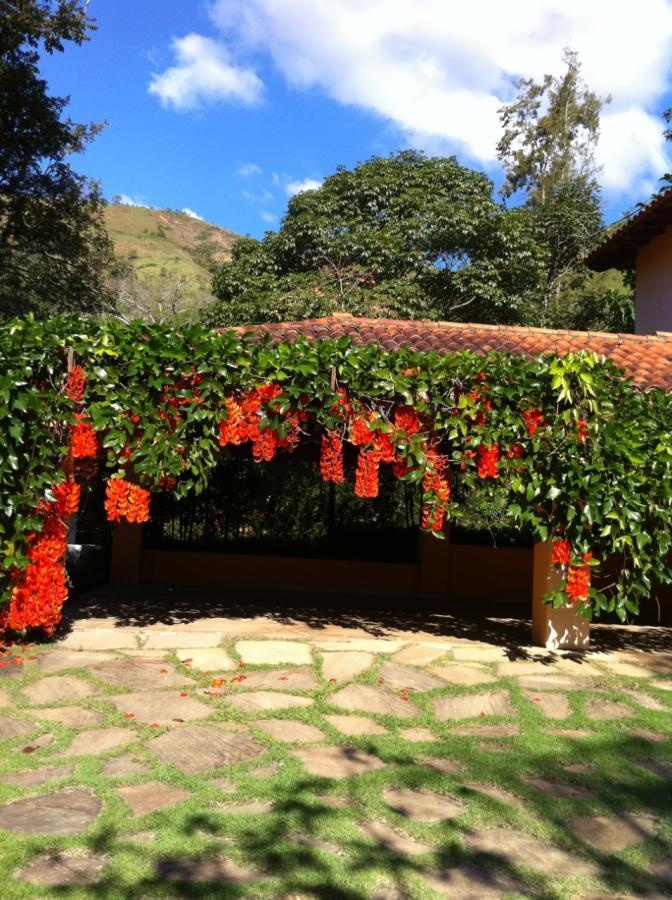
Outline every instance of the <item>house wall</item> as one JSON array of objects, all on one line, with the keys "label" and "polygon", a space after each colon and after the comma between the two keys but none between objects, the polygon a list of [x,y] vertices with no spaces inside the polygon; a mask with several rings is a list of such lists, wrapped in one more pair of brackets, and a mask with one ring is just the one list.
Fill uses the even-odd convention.
[{"label": "house wall", "polygon": [[636,261],[635,330],[636,334],[650,334],[656,331],[672,332],[672,228],[668,228],[663,234],[653,237],[649,243],[638,247]]}]

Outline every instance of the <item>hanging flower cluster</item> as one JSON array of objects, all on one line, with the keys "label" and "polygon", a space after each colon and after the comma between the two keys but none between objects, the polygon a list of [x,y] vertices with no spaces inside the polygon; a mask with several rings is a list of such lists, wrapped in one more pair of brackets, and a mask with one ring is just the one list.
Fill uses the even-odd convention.
[{"label": "hanging flower cluster", "polygon": [[70,446],[70,454],[74,460],[81,460],[96,457],[98,450],[98,442],[94,429],[85,413],[78,413],[76,417],[76,423],[72,430]]},{"label": "hanging flower cluster", "polygon": [[345,477],[343,463],[343,443],[342,436],[336,432],[331,432],[322,436],[321,449],[320,468],[322,479],[325,483],[330,483],[339,484],[345,482]]},{"label": "hanging flower cluster", "polygon": [[106,487],[105,509],[108,521],[119,522],[124,519],[129,523],[134,524],[148,522],[149,516],[150,494],[148,490],[119,477],[114,477],[108,480]]},{"label": "hanging flower cluster", "polygon": [[592,558],[592,553],[589,552],[583,555],[583,565],[570,565],[568,569],[565,589],[569,602],[573,604],[577,604],[588,599],[590,591],[590,586],[591,580],[590,569],[588,564]]},{"label": "hanging flower cluster", "polygon": [[292,453],[299,444],[302,424],[307,420],[307,413],[301,408],[288,410],[283,415],[284,437],[272,428],[263,424],[263,420],[270,415],[279,415],[277,399],[282,393],[282,388],[276,384],[265,384],[242,394],[239,398],[228,396],[225,400],[226,418],[219,423],[219,446],[251,444],[253,457],[256,462],[271,461],[279,450]]}]

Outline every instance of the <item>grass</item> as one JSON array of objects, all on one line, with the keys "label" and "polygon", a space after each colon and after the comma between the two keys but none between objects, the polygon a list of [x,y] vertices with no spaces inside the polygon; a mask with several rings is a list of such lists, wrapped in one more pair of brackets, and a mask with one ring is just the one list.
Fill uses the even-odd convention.
[{"label": "grass", "polygon": [[[97,683],[100,695],[79,702],[107,713],[106,725],[120,725],[137,731],[138,741],[106,756],[133,754],[150,764],[151,772],[125,779],[106,779],[95,756],[77,758],[75,775],[45,787],[21,790],[0,783],[0,803],[73,785],[87,787],[103,801],[103,811],[86,833],[73,838],[33,837],[4,833],[0,847],[0,874],[3,898],[48,896],[124,898],[185,897],[317,897],[366,900],[381,886],[396,886],[414,900],[435,898],[422,873],[471,861],[461,839],[470,833],[492,827],[512,828],[549,842],[598,864],[599,879],[571,875],[550,879],[530,867],[512,868],[504,857],[479,861],[520,878],[532,896],[557,900],[593,893],[644,895],[648,889],[664,895],[666,888],[645,871],[650,862],[670,852],[672,845],[672,809],[670,785],[637,764],[643,756],[672,760],[670,742],[650,743],[629,734],[624,728],[640,726],[672,738],[669,692],[655,689],[655,683],[605,673],[599,684],[599,697],[619,701],[636,710],[632,719],[597,722],[585,718],[584,703],[596,691],[570,691],[571,717],[560,722],[550,722],[522,694],[514,677],[501,678],[498,684],[472,688],[448,688],[411,696],[419,717],[401,721],[392,716],[376,717],[389,734],[345,739],[322,715],[344,712],[329,702],[330,695],[344,685],[322,682],[311,708],[246,715],[196,692],[210,684],[210,677],[182,665],[175,655],[167,654],[172,664],[195,680],[191,693],[212,706],[211,722],[244,724],[267,749],[266,755],[211,773],[191,776],[159,761],[144,743],[164,731],[129,722],[104,696],[123,692],[118,686]],[[384,770],[350,779],[333,780],[311,777],[287,747],[250,725],[253,719],[267,717],[298,720],[320,727],[330,743],[355,745],[388,763]],[[431,710],[434,695],[509,689],[517,716],[486,721],[516,721],[522,730],[519,737],[492,740],[454,735],[450,723],[437,722]],[[46,889],[10,881],[12,873],[47,848],[104,851],[111,856],[96,888]],[[601,854],[576,839],[566,824],[574,815],[618,816],[625,813],[655,816],[661,823],[656,838],[614,855]],[[248,885],[170,884],[157,877],[155,863],[163,858],[207,857],[221,853],[239,865],[266,873],[264,880]],[[459,817],[434,824],[410,821],[395,814],[382,798],[385,786],[427,788],[464,801],[466,810]],[[115,788],[151,779],[191,791],[187,801],[135,820]],[[0,775],[55,763],[76,732],[53,723],[54,744],[28,757],[17,751],[28,742],[23,737],[7,743],[0,761]],[[366,819],[380,820],[435,848],[433,853],[412,858],[389,852],[362,834],[356,824]],[[583,785],[595,793],[593,800],[553,799],[524,782],[525,775],[538,775]],[[272,801],[275,808],[265,815],[228,815],[221,804],[253,799]],[[623,686],[645,690],[668,706],[667,713],[642,709],[621,690]],[[506,805],[468,788],[467,781],[500,787],[521,799],[522,805]],[[432,773],[416,761],[425,755],[450,759],[462,765],[461,775]],[[40,676],[34,665],[21,683],[3,682],[15,700],[17,715],[25,716],[27,707],[18,690]],[[425,743],[408,743],[398,732],[411,725],[430,727],[435,739]],[[340,853],[292,843],[292,835],[310,836],[340,848]],[[378,657],[373,667],[355,681],[376,686],[384,657]],[[583,740],[553,735],[553,728],[585,729],[590,735]],[[147,829],[156,832],[151,844],[131,844],[124,838]],[[254,778],[254,771],[272,761],[281,764],[277,774],[267,779]],[[224,775],[236,784],[235,794],[224,794],[211,780]],[[561,765],[587,762],[592,768],[584,775],[569,775]],[[346,808],[332,808],[319,801],[324,794],[347,801]],[[85,669],[67,673],[95,681]],[[236,659],[235,648],[229,643],[227,650]],[[269,667],[247,666],[246,672]],[[494,673],[494,663],[482,667]],[[317,651],[316,672],[321,675]]]}]

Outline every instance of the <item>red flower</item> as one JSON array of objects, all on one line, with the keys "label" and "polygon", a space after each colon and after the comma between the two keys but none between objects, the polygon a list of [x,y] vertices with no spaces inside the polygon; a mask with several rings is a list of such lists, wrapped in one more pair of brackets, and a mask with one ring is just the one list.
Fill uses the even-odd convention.
[{"label": "red flower", "polygon": [[52,489],[55,499],[55,509],[56,513],[59,517],[64,519],[76,514],[79,506],[80,498],[80,487],[72,477],[70,477]]},{"label": "red flower", "polygon": [[358,456],[355,485],[355,495],[361,498],[374,498],[378,496],[379,490],[379,470],[380,456],[379,452],[375,449],[366,450],[360,449]]},{"label": "red flower", "polygon": [[552,551],[552,564],[557,565],[568,565],[571,558],[571,544],[565,539],[559,539],[553,542]]},{"label": "red flower", "polygon": [[591,580],[590,569],[587,564],[592,557],[592,553],[586,553],[583,557],[584,565],[578,566],[574,566],[570,565],[568,569],[565,590],[567,597],[572,604],[576,604],[588,599]]},{"label": "red flower", "polygon": [[149,520],[149,509],[150,495],[149,491],[118,477],[114,477],[107,481],[105,507],[108,520],[118,522],[125,517],[129,523],[142,523]]},{"label": "red flower", "polygon": [[336,484],[343,483],[345,479],[343,464],[343,445],[341,435],[336,432],[332,432],[322,436],[320,466],[322,480],[326,483],[332,483]]},{"label": "red flower", "polygon": [[477,468],[478,476],[483,479],[490,478],[497,478],[499,474],[498,462],[500,453],[499,446],[496,444],[489,445],[481,444],[478,448],[479,458]]},{"label": "red flower", "polygon": [[65,392],[67,396],[72,402],[77,404],[81,403],[84,395],[86,384],[86,378],[83,370],[81,366],[74,366],[67,374],[65,386]]},{"label": "red flower", "polygon": [[260,463],[263,461],[269,462],[273,459],[278,448],[279,442],[278,436],[276,432],[271,430],[266,430],[259,433],[257,437],[253,440],[252,453],[255,462]]},{"label": "red flower", "polygon": [[149,512],[150,492],[137,485],[131,484],[129,487],[126,514],[127,521],[130,523],[143,523],[149,521]]},{"label": "red flower", "polygon": [[241,432],[241,425],[244,424],[241,408],[237,401],[232,397],[228,397],[224,400],[227,414],[227,419],[219,424],[220,435],[219,442],[222,447],[231,444],[237,445],[241,443],[243,439]]},{"label": "red flower", "polygon": [[76,414],[77,424],[73,427],[71,435],[70,454],[75,459],[81,459],[97,456],[98,445],[97,438],[94,430],[87,418],[84,414]]},{"label": "red flower", "polygon": [[579,445],[583,444],[587,441],[589,432],[588,427],[588,423],[582,419],[578,419],[576,425],[577,423],[577,441]]},{"label": "red flower", "polygon": [[528,436],[533,437],[538,429],[544,426],[543,418],[543,414],[541,410],[535,407],[523,412],[522,416],[527,430]]},{"label": "red flower", "polygon": [[374,435],[374,430],[370,428],[371,416],[370,413],[368,417],[360,416],[355,417],[351,427],[350,440],[356,446],[360,446],[364,447],[368,446],[372,443]]},{"label": "red flower", "polygon": [[422,425],[421,419],[417,412],[411,407],[403,406],[394,412],[394,424],[397,429],[404,432],[406,436],[411,436],[418,433],[421,429]]}]

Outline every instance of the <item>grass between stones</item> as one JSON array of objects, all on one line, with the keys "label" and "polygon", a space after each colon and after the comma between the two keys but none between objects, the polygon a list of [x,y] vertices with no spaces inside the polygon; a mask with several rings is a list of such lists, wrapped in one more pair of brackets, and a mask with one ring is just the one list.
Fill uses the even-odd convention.
[{"label": "grass between stones", "polygon": [[[581,689],[566,692],[571,714],[562,720],[547,718],[534,702],[535,692],[522,688],[513,674],[471,688],[448,684],[426,692],[410,691],[407,696],[419,714],[411,719],[362,712],[387,730],[383,734],[345,736],[325,716],[349,714],[329,700],[349,682],[382,689],[381,670],[391,654],[380,654],[352,681],[329,682],[322,677],[320,652],[312,650],[318,690],[295,693],[315,700],[311,707],[244,713],[222,702],[221,696],[245,690],[230,678],[258,671],[286,670],[288,666],[247,665],[234,671],[206,673],[181,664],[175,652],[166,651],[166,664],[192,681],[188,687],[165,688],[166,696],[185,691],[209,707],[209,717],[191,722],[245,730],[268,751],[251,760],[193,775],[161,762],[149,749],[150,740],[170,729],[129,718],[107,698],[139,691],[94,678],[87,668],[62,671],[94,686],[96,693],[77,701],[66,699],[54,706],[79,705],[105,714],[100,728],[124,727],[136,740],[103,755],[106,759],[130,755],[148,765],[147,772],[127,777],[107,777],[96,754],[62,760],[62,755],[80,731],[53,721],[39,723],[39,708],[29,706],[21,690],[42,678],[37,663],[27,663],[22,680],[2,683],[12,703],[0,713],[36,722],[35,731],[0,744],[0,807],[15,799],[38,797],[69,787],[90,790],[102,803],[102,811],[86,831],[74,837],[37,837],[5,831],[0,833],[0,874],[3,898],[48,896],[126,898],[181,897],[332,898],[366,900],[388,886],[415,900],[439,897],[425,878],[442,870],[475,865],[512,878],[526,895],[561,900],[584,895],[669,895],[671,888],[648,873],[649,866],[672,850],[672,784],[639,763],[650,759],[672,761],[672,692],[655,689],[655,678],[645,680],[606,671]],[[296,721],[320,729],[328,745],[351,746],[384,762],[384,768],[354,777],[333,779],[311,776],[291,751],[309,745],[280,742],[253,724],[264,719]],[[545,874],[539,856],[515,866],[506,853],[480,855],[468,852],[471,837],[490,828],[515,830],[562,849],[594,867],[596,875]],[[15,881],[11,876],[44,852],[53,851],[106,854],[106,862],[95,886],[56,888]],[[659,823],[656,834],[617,853],[598,851],[575,836],[571,820],[591,816],[614,817],[653,816]],[[515,715],[440,722],[434,716],[433,699],[508,690]],[[385,790],[436,792],[464,806],[461,814],[438,822],[417,821],[398,814],[385,802]],[[118,792],[119,787],[154,781],[186,792],[182,801],[137,818]],[[196,881],[185,885],[162,878],[162,860],[185,861],[185,869],[197,880],[200,859],[205,873],[218,871],[211,861],[222,856],[246,875],[230,884]],[[22,788],[4,783],[5,775],[63,764],[74,765],[73,774],[43,785]],[[377,828],[360,829],[367,822],[383,823],[430,852],[396,852],[374,838]],[[492,738],[454,735],[455,725],[491,725],[501,723],[519,725],[519,736]],[[635,710],[631,718],[592,720],[585,711],[589,699],[609,700]],[[576,784],[585,789],[585,796],[555,795],[536,789],[530,779]],[[227,804],[273,803],[268,812],[227,812]],[[27,754],[21,751],[47,730],[55,736],[52,744]],[[400,733],[410,727],[429,730],[432,741],[406,741]],[[421,764],[425,757],[453,760],[456,774]],[[664,710],[641,708],[635,696],[643,692],[659,701]],[[668,739],[652,743],[630,733],[631,729],[647,729]],[[452,663],[448,652],[417,672]],[[209,695],[202,695],[215,676],[227,681]],[[234,640],[222,645],[239,667]],[[479,670],[496,676],[497,663],[485,661]],[[276,764],[275,774],[258,778],[255,771]],[[490,787],[509,793],[520,802],[509,802]],[[586,733],[586,737],[560,735],[563,730]]]}]

